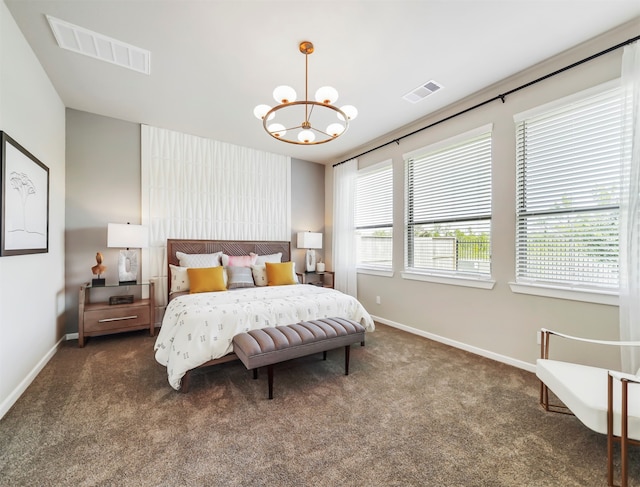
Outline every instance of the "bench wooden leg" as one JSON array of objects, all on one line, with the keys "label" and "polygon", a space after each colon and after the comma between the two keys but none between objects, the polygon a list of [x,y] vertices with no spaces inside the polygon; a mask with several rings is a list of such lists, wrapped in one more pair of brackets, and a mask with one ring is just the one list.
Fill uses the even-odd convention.
[{"label": "bench wooden leg", "polygon": [[324,351],[323,354],[323,360],[325,360],[326,362],[327,358],[327,351]]},{"label": "bench wooden leg", "polygon": [[268,365],[268,380],[269,400],[273,399],[273,365]]},{"label": "bench wooden leg", "polygon": [[350,349],[350,345],[346,345],[345,348],[345,375],[349,375],[349,369]]},{"label": "bench wooden leg", "polygon": [[258,379],[258,370],[259,369],[255,368],[253,370],[253,378],[254,380]]}]

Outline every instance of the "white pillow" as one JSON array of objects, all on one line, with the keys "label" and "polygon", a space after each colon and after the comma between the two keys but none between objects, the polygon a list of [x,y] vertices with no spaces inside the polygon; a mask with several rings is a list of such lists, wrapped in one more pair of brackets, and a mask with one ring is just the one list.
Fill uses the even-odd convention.
[{"label": "white pillow", "polygon": [[187,267],[181,267],[170,264],[169,265],[171,273],[170,286],[170,294],[178,292],[184,292],[190,290],[190,283],[187,270]]},{"label": "white pillow", "polygon": [[263,264],[267,262],[272,263],[280,263],[282,258],[282,252],[278,252],[278,253],[266,255],[258,255],[255,263],[256,265]]},{"label": "white pillow", "polygon": [[[266,266],[264,263],[262,264],[251,265],[251,269],[255,285],[259,287],[267,286],[268,282],[266,271]],[[295,269],[295,261],[292,265],[293,278],[297,284],[299,281]]]},{"label": "white pillow", "polygon": [[216,267],[221,265],[221,258],[222,252],[218,252],[207,254],[188,254],[177,251],[176,255],[179,260],[180,267],[195,267],[199,268],[206,267]]}]

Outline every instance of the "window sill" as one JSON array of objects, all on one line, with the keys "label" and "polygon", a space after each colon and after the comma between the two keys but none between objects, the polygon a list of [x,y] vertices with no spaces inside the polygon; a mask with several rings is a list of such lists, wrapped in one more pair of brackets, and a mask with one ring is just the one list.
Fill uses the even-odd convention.
[{"label": "window sill", "polygon": [[378,276],[385,277],[393,277],[395,271],[388,269],[381,269],[361,267],[357,267],[357,274],[362,274]]},{"label": "window sill", "polygon": [[533,295],[556,298],[561,299],[578,301],[617,306],[619,305],[619,296],[614,292],[609,293],[602,291],[594,291],[565,287],[555,287],[547,285],[533,284],[522,284],[514,282],[508,282],[513,293]]},{"label": "window sill", "polygon": [[415,280],[443,284],[484,289],[493,289],[495,282],[494,280],[487,278],[478,278],[463,276],[458,276],[454,277],[435,274],[408,272],[406,271],[401,273],[402,279]]}]

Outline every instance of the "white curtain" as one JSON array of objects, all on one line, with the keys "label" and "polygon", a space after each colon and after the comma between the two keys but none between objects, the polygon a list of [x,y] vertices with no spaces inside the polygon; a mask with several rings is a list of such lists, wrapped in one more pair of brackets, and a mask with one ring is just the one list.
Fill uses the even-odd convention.
[{"label": "white curtain", "polygon": [[[625,129],[622,156],[622,178],[620,216],[620,330],[621,341],[640,341],[640,41],[624,47],[622,66],[622,84],[625,96]],[[636,347],[622,347],[622,360],[622,370],[629,373],[636,373],[640,367],[640,350]]]},{"label": "white curtain", "polygon": [[141,135],[142,147],[142,223],[150,227],[149,249],[143,249],[143,276],[145,280],[154,279],[156,286],[157,319],[161,320],[167,298],[167,269],[166,240],[170,238],[289,241],[291,237],[291,161],[289,157],[268,153],[178,132],[142,125]]},{"label": "white curtain", "polygon": [[333,256],[333,266],[335,274],[335,289],[357,298],[357,283],[355,237],[355,202],[357,183],[357,159],[353,159],[334,167],[333,172],[334,176],[333,185],[334,189],[333,206],[333,240],[332,244]]}]

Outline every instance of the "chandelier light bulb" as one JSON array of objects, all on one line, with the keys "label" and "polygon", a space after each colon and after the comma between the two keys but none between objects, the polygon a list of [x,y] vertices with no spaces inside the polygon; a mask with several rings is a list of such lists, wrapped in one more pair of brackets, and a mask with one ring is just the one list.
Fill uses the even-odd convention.
[{"label": "chandelier light bulb", "polygon": [[[357,117],[358,113],[357,109],[352,105],[346,105],[342,107],[340,107],[340,110],[344,112],[347,116],[348,120],[353,120]],[[344,117],[339,113],[338,112],[337,116],[339,120],[344,121]]]},{"label": "chandelier light bulb", "polygon": [[305,143],[310,143],[314,141],[315,139],[315,135],[312,131],[308,130],[303,130],[299,132],[298,137],[297,137],[300,142]]},{"label": "chandelier light bulb", "polygon": [[345,128],[342,124],[338,123],[332,123],[327,127],[326,132],[327,133],[333,137],[337,137],[338,136],[344,132]]},{"label": "chandelier light bulb", "polygon": [[275,88],[273,92],[273,96],[275,100],[278,104],[286,104],[295,101],[297,96],[295,91],[291,86],[282,85]]},{"label": "chandelier light bulb", "polygon": [[[262,120],[271,109],[271,107],[267,105],[263,104],[259,105],[257,105],[254,109],[254,114],[258,119]],[[275,113],[273,113],[269,116],[268,120],[272,120],[275,116]]]},{"label": "chandelier light bulb", "polygon": [[330,86],[326,86],[319,88],[316,92],[315,96],[315,100],[320,103],[327,104],[333,104],[338,98],[338,93],[336,89]]},{"label": "chandelier light bulb", "polygon": [[283,137],[286,133],[287,132],[285,128],[282,124],[277,123],[273,123],[267,127],[268,130],[273,136],[278,137]]}]

